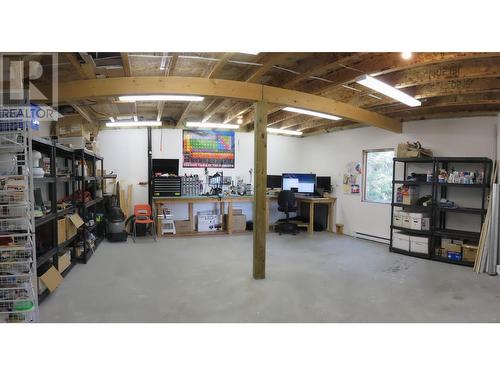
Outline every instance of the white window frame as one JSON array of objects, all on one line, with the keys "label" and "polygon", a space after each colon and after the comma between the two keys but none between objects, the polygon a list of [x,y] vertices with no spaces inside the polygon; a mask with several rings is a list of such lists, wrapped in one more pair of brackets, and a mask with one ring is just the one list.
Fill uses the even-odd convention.
[{"label": "white window frame", "polygon": [[[375,149],[371,149],[363,150],[363,165],[362,188],[362,202],[380,204],[390,205],[393,201],[391,200],[387,202],[375,201],[367,199],[366,194],[367,185],[366,181],[367,173],[367,157],[369,153],[378,152],[396,151],[393,149],[395,148],[379,148]],[[392,182],[392,178],[391,176],[391,180]]]}]

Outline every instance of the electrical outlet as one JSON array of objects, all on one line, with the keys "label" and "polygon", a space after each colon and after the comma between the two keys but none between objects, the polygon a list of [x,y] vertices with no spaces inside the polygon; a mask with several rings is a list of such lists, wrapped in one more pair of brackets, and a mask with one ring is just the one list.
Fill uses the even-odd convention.
[{"label": "electrical outlet", "polygon": [[500,276],[500,265],[497,265],[497,274],[499,274]]}]

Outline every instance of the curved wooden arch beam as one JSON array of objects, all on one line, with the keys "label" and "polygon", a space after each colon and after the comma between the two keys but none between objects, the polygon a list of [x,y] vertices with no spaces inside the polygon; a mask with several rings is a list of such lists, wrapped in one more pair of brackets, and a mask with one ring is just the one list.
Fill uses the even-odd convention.
[{"label": "curved wooden arch beam", "polygon": [[76,102],[91,98],[106,97],[114,97],[126,95],[168,94],[195,95],[228,98],[243,101],[258,102],[262,101],[282,106],[290,106],[325,113],[399,133],[403,130],[400,121],[377,113],[324,97],[293,90],[279,88],[253,83],[238,81],[188,77],[172,77],[124,77],[73,81],[60,84],[59,89],[59,103]]}]

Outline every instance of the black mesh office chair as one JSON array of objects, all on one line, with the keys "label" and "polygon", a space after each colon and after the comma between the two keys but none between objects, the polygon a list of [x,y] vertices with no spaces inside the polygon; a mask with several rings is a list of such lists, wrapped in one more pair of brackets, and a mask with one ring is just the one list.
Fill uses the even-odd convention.
[{"label": "black mesh office chair", "polygon": [[285,221],[277,224],[276,230],[280,235],[283,233],[296,235],[298,232],[298,226],[294,223],[290,223],[290,212],[297,212],[297,208],[296,203],[295,196],[293,192],[288,190],[282,190],[278,196],[278,210],[285,213],[286,217]]}]

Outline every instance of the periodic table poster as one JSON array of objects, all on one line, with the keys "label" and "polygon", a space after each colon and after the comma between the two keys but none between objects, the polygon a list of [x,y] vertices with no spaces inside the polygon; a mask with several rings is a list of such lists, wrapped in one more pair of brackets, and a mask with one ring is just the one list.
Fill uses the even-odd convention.
[{"label": "periodic table poster", "polygon": [[235,131],[196,130],[183,130],[183,168],[196,167],[229,168],[235,168]]}]

